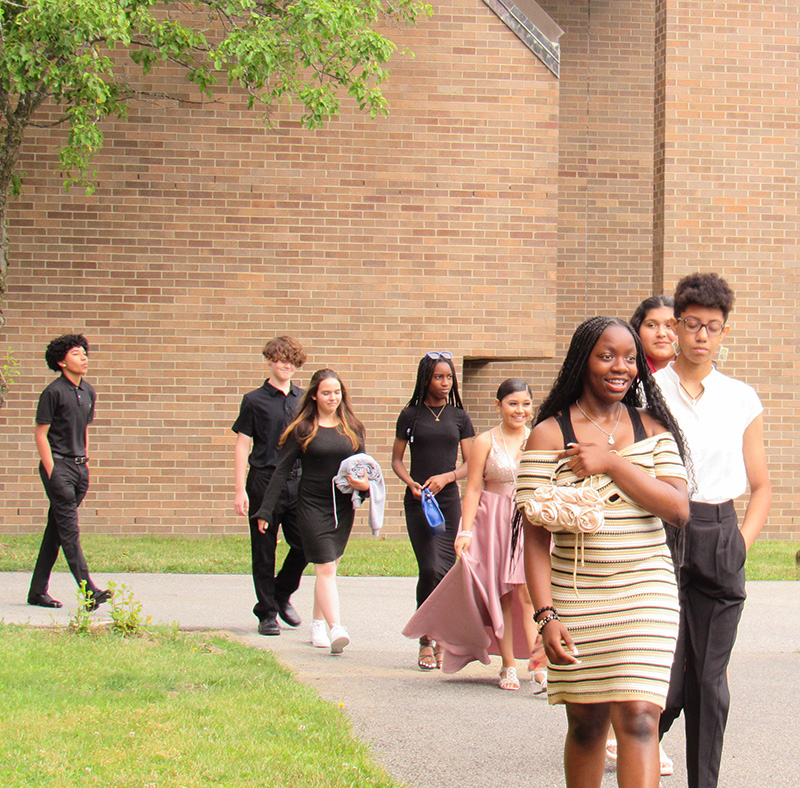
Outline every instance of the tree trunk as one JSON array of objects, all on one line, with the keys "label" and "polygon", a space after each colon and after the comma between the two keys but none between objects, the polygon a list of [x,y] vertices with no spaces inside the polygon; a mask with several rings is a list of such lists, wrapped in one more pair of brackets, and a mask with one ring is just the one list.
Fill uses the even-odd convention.
[{"label": "tree trunk", "polygon": [[[0,110],[6,122],[0,153],[0,332],[5,325],[4,306],[7,284],[9,239],[8,232],[8,217],[9,201],[14,190],[16,172],[25,131],[35,110],[40,106],[46,97],[43,92],[32,91],[19,96],[16,107],[12,110],[9,104],[10,98],[5,92],[0,99]],[[0,359],[0,409],[6,400],[9,383],[3,369],[6,363],[4,359]]]}]

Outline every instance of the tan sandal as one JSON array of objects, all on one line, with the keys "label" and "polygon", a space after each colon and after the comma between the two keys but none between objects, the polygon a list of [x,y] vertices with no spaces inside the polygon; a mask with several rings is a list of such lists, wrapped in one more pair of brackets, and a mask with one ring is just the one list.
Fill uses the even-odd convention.
[{"label": "tan sandal", "polygon": [[436,659],[434,653],[433,641],[427,638],[420,638],[419,642],[418,665],[419,669],[426,671],[433,670],[437,668]]},{"label": "tan sandal", "polygon": [[442,668],[443,660],[443,645],[437,641],[433,641],[434,651],[434,656],[437,670]]},{"label": "tan sandal", "polygon": [[499,681],[499,689],[515,691],[520,689],[520,683],[518,679],[516,668],[512,666],[513,667],[503,667],[500,672]]}]

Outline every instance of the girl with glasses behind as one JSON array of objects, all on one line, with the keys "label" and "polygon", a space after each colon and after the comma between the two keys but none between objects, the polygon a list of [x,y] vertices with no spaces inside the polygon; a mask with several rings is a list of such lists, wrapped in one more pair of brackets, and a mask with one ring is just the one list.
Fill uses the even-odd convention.
[{"label": "girl with glasses behind", "polygon": [[[407,486],[404,501],[406,524],[419,569],[416,597],[417,608],[423,603],[456,561],[454,544],[461,516],[460,492],[457,481],[467,476],[467,461],[475,431],[461,401],[452,353],[432,351],[426,354],[419,362],[413,396],[398,417],[392,455],[392,470]],[[428,489],[435,497],[445,519],[445,531],[437,536],[432,533],[421,505],[422,489]],[[442,649],[425,634],[419,640],[418,667],[424,671],[441,667]],[[407,445],[411,455],[410,470],[405,467],[404,458]]]}]

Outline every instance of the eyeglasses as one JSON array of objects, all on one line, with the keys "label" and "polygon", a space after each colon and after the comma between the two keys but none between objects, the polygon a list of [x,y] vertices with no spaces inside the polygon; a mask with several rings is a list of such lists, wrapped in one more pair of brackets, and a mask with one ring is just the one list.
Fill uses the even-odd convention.
[{"label": "eyeglasses", "polygon": [[720,335],[726,324],[719,321],[712,321],[708,323],[703,323],[695,317],[687,317],[685,318],[677,318],[677,321],[682,321],[687,332],[692,334],[697,333],[704,328],[706,329],[708,336],[712,337]]},{"label": "eyeglasses", "polygon": [[426,353],[427,357],[435,360],[442,359],[447,359],[449,360],[453,358],[453,353],[449,351],[443,351],[439,352],[435,351],[431,351]]}]

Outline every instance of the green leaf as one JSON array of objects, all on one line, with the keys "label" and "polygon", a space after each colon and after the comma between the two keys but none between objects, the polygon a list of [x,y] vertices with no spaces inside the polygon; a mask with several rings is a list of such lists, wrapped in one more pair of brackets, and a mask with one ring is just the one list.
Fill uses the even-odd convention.
[{"label": "green leaf", "polygon": [[[259,107],[268,126],[270,107],[288,98],[302,104],[302,123],[307,129],[319,128],[338,114],[342,96],[348,96],[373,118],[388,111],[380,86],[390,73],[383,67],[396,53],[396,45],[379,31],[389,22],[412,24],[431,13],[431,6],[418,0],[101,0],[0,0],[0,85],[6,94],[5,113],[48,97],[62,108],[68,131],[59,158],[66,188],[79,184],[91,189],[95,175],[90,162],[103,145],[101,125],[108,116],[126,117],[126,105],[137,98],[137,83],[123,66],[119,53],[125,49],[151,89],[162,63],[183,67],[187,83],[195,86],[202,96],[209,96],[221,76],[247,93],[249,108]],[[17,163],[14,135],[5,135],[1,163]],[[21,178],[16,172],[6,188],[18,194]],[[34,118],[20,114],[21,133]]]}]

